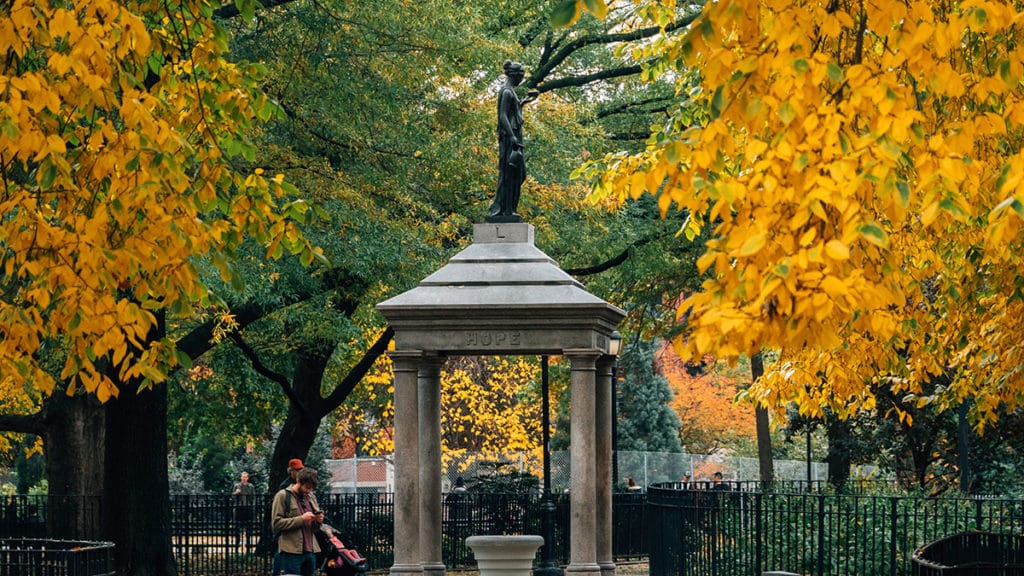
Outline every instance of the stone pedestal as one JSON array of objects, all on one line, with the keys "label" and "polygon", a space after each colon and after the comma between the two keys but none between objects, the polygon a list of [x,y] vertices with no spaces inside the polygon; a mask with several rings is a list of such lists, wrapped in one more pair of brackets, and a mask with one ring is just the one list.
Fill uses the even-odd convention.
[{"label": "stone pedestal", "polygon": [[471,536],[466,539],[466,545],[473,551],[481,576],[530,576],[533,565],[533,561],[539,548],[544,542],[542,536],[532,535],[485,535],[483,536]]}]

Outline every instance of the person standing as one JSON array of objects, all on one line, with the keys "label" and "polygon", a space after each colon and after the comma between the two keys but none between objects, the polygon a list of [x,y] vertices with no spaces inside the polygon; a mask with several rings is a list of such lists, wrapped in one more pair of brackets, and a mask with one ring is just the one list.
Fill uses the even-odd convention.
[{"label": "person standing", "polygon": [[319,530],[324,521],[324,516],[313,493],[318,484],[317,470],[305,467],[297,472],[294,484],[280,491],[273,497],[271,527],[272,531],[278,534],[278,547],[275,562],[275,575],[282,574],[305,576],[313,576],[316,568],[316,554],[321,550],[313,531]]},{"label": "person standing", "polygon": [[[289,488],[295,484],[297,475],[304,467],[302,460],[297,458],[288,459],[286,470],[287,476],[279,485],[277,489],[279,491]],[[274,533],[274,539],[273,546],[274,552],[271,574],[275,576],[281,573],[279,563],[280,559],[280,555],[277,551],[277,535],[272,528],[271,532]],[[273,502],[271,499],[270,507],[266,507],[264,512],[266,521],[272,524],[272,506]]]},{"label": "person standing", "polygon": [[255,498],[255,486],[249,482],[249,474],[246,470],[240,473],[240,481],[236,485],[233,493],[234,503],[234,512],[236,536],[236,545],[240,544],[241,536],[242,532],[245,531],[245,544],[247,548],[250,543],[252,512],[252,508]]},{"label": "person standing", "polygon": [[631,476],[627,476],[626,483],[627,490],[632,491],[641,491],[642,488],[635,481]]}]

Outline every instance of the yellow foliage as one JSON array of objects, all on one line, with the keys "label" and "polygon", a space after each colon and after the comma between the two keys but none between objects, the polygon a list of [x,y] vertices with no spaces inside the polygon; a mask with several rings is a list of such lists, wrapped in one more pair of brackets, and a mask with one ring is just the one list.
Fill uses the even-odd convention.
[{"label": "yellow foliage", "polygon": [[[441,383],[441,417],[443,458],[447,460],[456,454],[479,453],[501,458],[538,448],[540,435],[540,399],[523,396],[539,378],[539,370],[536,364],[521,358],[458,357],[447,360],[442,370]],[[340,419],[350,422],[346,429],[364,431],[359,439],[361,450],[369,454],[385,454],[393,452],[393,378],[390,361],[385,355],[354,391],[354,400],[341,407]]]},{"label": "yellow foliage", "polygon": [[[827,406],[840,414],[876,407],[873,391],[883,386],[897,393],[919,391],[923,382],[944,371],[955,375],[952,386],[925,400],[943,409],[971,397],[979,427],[1024,403],[1022,331],[1021,219],[1024,214],[1024,86],[1024,12],[1018,4],[994,1],[823,2],[816,0],[730,0],[708,3],[686,34],[667,35],[632,56],[659,58],[666,71],[700,68],[700,102],[710,113],[707,122],[662,133],[641,154],[608,156],[594,183],[594,197],[633,197],[652,190],[645,182],[665,183],[657,191],[663,206],[673,203],[695,215],[710,212],[713,236],[698,264],[707,274],[700,291],[686,298],[680,309],[689,326],[675,346],[687,357],[751,355],[768,347],[781,356],[749,396],[776,409],[795,401],[804,413],[814,416]],[[682,94],[696,93],[684,84],[692,75],[672,72]]]},{"label": "yellow foliage", "polygon": [[[273,109],[256,84],[258,69],[225,60],[226,36],[209,17],[198,16],[221,4],[207,0],[120,2],[116,0],[77,0],[55,3],[44,0],[14,0],[0,7],[0,208],[0,263],[4,276],[0,312],[0,371],[49,394],[55,379],[38,361],[44,343],[65,348],[68,357],[57,378],[70,380],[69,394],[77,384],[104,400],[119,393],[114,381],[137,377],[149,384],[161,381],[178,360],[172,342],[150,342],[158,310],[181,312],[211,299],[195,268],[196,256],[228,253],[246,234],[268,245],[279,241],[307,262],[318,255],[278,211],[275,198],[284,190],[282,182],[236,171],[231,163],[251,153],[242,135],[258,117],[267,118]],[[226,277],[232,276],[226,258],[217,260]],[[110,362],[110,368],[99,369],[101,358]]]}]

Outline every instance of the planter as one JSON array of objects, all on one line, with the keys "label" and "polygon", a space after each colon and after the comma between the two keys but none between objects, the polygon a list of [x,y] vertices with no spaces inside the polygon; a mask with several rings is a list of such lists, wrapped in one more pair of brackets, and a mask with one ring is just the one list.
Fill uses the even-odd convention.
[{"label": "planter", "polygon": [[473,551],[481,576],[530,576],[535,556],[538,549],[544,542],[542,536],[532,535],[483,535],[466,538],[466,545]]}]

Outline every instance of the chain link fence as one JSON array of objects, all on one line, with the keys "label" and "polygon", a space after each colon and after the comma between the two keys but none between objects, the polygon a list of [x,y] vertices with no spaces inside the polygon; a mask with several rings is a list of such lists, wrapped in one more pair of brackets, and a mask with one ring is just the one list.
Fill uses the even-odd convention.
[{"label": "chain link fence", "polygon": [[[631,476],[641,488],[655,483],[679,481],[688,473],[693,481],[710,481],[714,472],[721,472],[726,481],[747,482],[759,480],[758,460],[753,458],[673,453],[618,451],[616,467],[619,483]],[[540,450],[525,452],[501,453],[465,453],[445,454],[442,467],[442,490],[448,492],[460,476],[471,487],[477,480],[495,472],[517,472],[542,477],[542,462]],[[331,489],[337,493],[376,492],[392,492],[394,488],[393,460],[389,456],[327,460],[327,468],[332,472]],[[774,460],[775,479],[781,481],[804,481],[808,479],[808,466],[812,482],[826,481],[828,468],[826,463],[789,460]],[[570,451],[559,451],[551,453],[551,484],[553,493],[562,493],[570,487]],[[852,470],[851,478],[874,478],[878,473],[874,467],[858,467]]]}]

